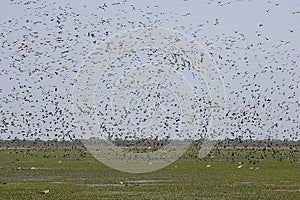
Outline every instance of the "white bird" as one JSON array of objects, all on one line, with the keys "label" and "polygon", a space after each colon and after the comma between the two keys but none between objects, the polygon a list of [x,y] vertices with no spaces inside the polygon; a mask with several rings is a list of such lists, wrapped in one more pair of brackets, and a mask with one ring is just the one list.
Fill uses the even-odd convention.
[{"label": "white bird", "polygon": [[44,195],[49,193],[49,192],[48,188],[47,190],[44,190],[40,193],[44,194]]}]

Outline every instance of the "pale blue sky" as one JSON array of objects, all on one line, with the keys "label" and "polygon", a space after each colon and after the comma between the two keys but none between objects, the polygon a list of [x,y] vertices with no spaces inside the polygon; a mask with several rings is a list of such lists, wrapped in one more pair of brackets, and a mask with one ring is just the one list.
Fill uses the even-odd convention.
[{"label": "pale blue sky", "polygon": [[[233,137],[240,136],[256,138],[272,137],[277,138],[300,139],[299,132],[299,95],[300,72],[299,68],[300,56],[300,1],[294,0],[271,1],[253,0],[199,1],[195,0],[139,1],[87,1],[67,0],[63,1],[39,1],[35,3],[23,1],[3,1],[0,8],[1,34],[0,88],[1,106],[0,126],[1,132],[0,138],[16,137],[30,139],[36,138],[51,139],[56,138],[60,139],[75,134],[72,118],[71,97],[72,87],[76,74],[85,57],[92,51],[94,47],[107,37],[133,28],[137,28],[143,24],[147,26],[156,26],[173,29],[195,39],[212,57],[216,61],[226,87],[228,116],[225,122],[225,130],[222,137]],[[90,37],[87,33],[93,33],[96,37]],[[55,21],[60,17],[60,24]],[[61,30],[58,25],[64,25]],[[246,116],[242,117],[244,111]],[[26,48],[22,43],[27,44]]]}]

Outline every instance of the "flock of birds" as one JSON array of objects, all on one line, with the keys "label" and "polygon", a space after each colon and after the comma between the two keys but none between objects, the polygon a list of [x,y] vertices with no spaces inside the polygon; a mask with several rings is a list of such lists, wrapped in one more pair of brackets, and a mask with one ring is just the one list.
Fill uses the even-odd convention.
[{"label": "flock of birds", "polygon": [[[167,8],[159,3],[140,3],[124,0],[93,4],[62,1],[25,1],[11,0],[11,6],[21,6],[24,10],[24,14],[18,18],[1,19],[0,43],[1,47],[0,55],[0,130],[2,139],[43,139],[72,140],[78,138],[74,124],[72,94],[77,74],[80,73],[80,66],[94,48],[112,35],[131,29],[150,27],[165,27],[183,33],[199,42],[216,63],[222,77],[227,93],[225,128],[221,138],[235,138],[241,136],[246,139],[258,139],[271,138],[300,140],[299,129],[299,93],[300,75],[299,66],[300,56],[299,47],[293,39],[300,31],[295,27],[279,31],[288,36],[277,39],[264,30],[272,25],[259,22],[253,31],[235,28],[223,32],[224,20],[216,15],[207,19],[198,19],[197,14],[188,10],[196,1],[185,0],[176,2],[183,10]],[[197,97],[199,116],[198,126],[200,131],[192,137],[209,137],[207,126],[211,115],[209,91],[201,75],[191,67],[189,62],[178,55],[167,52],[151,50],[139,50],[117,60],[112,67],[108,66],[98,85],[99,96],[96,108],[100,127],[116,138],[138,138],[134,134],[122,135],[122,132],[115,122],[109,100],[110,92],[123,71],[130,70],[144,63],[157,62],[173,68],[186,76]],[[175,133],[179,123],[180,103],[171,91],[154,84],[141,86],[132,96],[131,107],[133,121],[141,126],[147,126],[157,110],[163,107],[167,110],[164,117],[159,123],[164,130],[160,137],[167,138],[170,131]],[[210,0],[205,3],[208,9],[230,9],[233,5],[247,4],[251,5],[256,3],[250,0],[232,0],[220,1]],[[265,0],[257,12],[266,17],[272,16],[273,9],[281,9],[281,5],[288,2],[277,3]],[[282,7],[285,18],[294,20],[300,17],[300,8],[293,7],[290,11]],[[158,135],[151,135],[152,139]]]}]

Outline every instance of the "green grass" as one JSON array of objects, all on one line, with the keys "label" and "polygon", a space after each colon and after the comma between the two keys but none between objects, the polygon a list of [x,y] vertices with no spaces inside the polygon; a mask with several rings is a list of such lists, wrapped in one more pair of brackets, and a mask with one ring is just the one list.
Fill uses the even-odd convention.
[{"label": "green grass", "polygon": [[[165,168],[154,172],[142,174],[133,174],[116,171],[97,161],[86,152],[78,150],[65,151],[61,150],[26,150],[0,150],[0,199],[26,199],[30,200],[35,199],[273,199],[300,199],[300,163],[298,151],[283,150],[276,152],[269,150],[265,151],[259,150],[254,151],[246,150],[223,150],[211,152],[211,156],[204,159],[195,159],[196,151],[188,151],[182,158]],[[163,182],[136,183],[123,183],[118,186],[92,187],[85,184],[118,184],[127,180],[168,180]],[[39,192],[49,188],[49,193],[44,195]],[[238,169],[239,161],[243,163],[242,168]],[[261,155],[265,155],[265,159],[261,159]],[[236,157],[231,157],[233,152]],[[279,159],[283,156],[291,156]],[[86,153],[85,158],[82,153]]]}]

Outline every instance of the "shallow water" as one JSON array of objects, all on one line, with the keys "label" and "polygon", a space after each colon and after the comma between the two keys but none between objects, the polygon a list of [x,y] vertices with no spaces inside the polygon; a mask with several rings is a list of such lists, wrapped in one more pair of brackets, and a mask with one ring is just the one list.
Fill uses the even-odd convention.
[{"label": "shallow water", "polygon": [[94,187],[101,187],[116,186],[124,186],[124,184],[133,183],[131,184],[138,183],[147,183],[162,182],[167,182],[171,180],[126,180],[121,182],[119,183],[121,184],[78,184],[80,185]]},{"label": "shallow water", "polygon": [[172,180],[153,180],[149,179],[151,180],[132,180],[122,181],[125,183],[147,183],[162,182],[168,182]]},{"label": "shallow water", "polygon": [[300,189],[296,190],[298,189],[292,190],[294,189],[277,189],[273,191],[283,192],[281,191],[290,192],[300,192]]},{"label": "shallow water", "polygon": [[85,186],[96,187],[101,187],[116,186],[123,186],[120,184],[81,184]]},{"label": "shallow water", "polygon": [[87,180],[87,178],[68,178],[68,180]]},{"label": "shallow water", "polygon": [[242,184],[254,184],[254,182],[245,182],[241,181],[243,182],[237,182],[235,183]]},{"label": "shallow water", "polygon": [[30,176],[25,176],[23,177],[16,177],[15,180],[24,181],[43,181],[52,180],[58,177],[50,176],[36,176],[38,177]]},{"label": "shallow water", "polygon": [[12,166],[0,166],[0,169],[12,168]]}]

